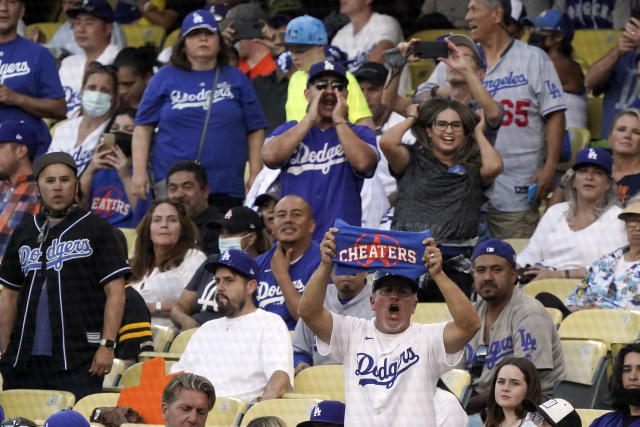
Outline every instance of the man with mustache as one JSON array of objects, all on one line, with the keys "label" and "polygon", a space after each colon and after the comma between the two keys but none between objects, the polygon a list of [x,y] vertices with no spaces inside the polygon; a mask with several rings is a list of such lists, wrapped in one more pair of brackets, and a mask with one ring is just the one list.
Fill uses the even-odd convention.
[{"label": "man with mustache", "polygon": [[360,191],[364,179],[373,176],[379,157],[374,133],[370,128],[350,123],[347,118],[347,83],[346,70],[341,64],[327,60],[311,65],[305,95],[309,103],[308,111],[302,120],[287,122],[277,128],[265,142],[262,152],[264,164],[273,169],[280,168],[281,195],[297,194],[311,205],[316,226],[313,236],[314,241],[319,242],[336,218],[341,218],[351,225],[361,226],[361,200]]},{"label": "man with mustache", "polygon": [[215,275],[217,286],[215,298],[218,305],[218,312],[225,316],[205,322],[193,335],[179,361],[171,367],[171,373],[182,371],[203,376],[214,384],[218,395],[239,398],[251,404],[262,394],[262,400],[278,398],[293,384],[293,365],[290,336],[282,318],[276,314],[265,311],[256,307],[253,299],[257,286],[258,265],[248,253],[231,248],[222,255],[218,261],[211,261],[206,264],[206,268]]},{"label": "man with mustache", "polygon": [[543,394],[551,397],[555,385],[565,377],[564,360],[559,336],[550,316],[542,305],[515,286],[518,279],[515,250],[507,243],[497,239],[491,239],[477,245],[472,256],[475,289],[480,299],[473,305],[481,321],[481,328],[465,347],[465,363],[472,376],[473,395],[467,407],[467,412],[472,415],[486,407],[494,368],[502,357],[526,357],[534,364],[540,373]]}]

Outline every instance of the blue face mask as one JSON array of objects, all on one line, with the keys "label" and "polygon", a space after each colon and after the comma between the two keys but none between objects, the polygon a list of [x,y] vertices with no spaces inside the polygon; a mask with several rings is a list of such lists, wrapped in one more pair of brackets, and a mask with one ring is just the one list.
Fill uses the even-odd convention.
[{"label": "blue face mask", "polygon": [[111,108],[111,103],[112,99],[111,95],[96,91],[85,90],[82,95],[82,106],[84,111],[92,117],[99,117],[105,115]]},{"label": "blue face mask", "polygon": [[243,239],[253,233],[249,233],[243,236],[237,237],[219,238],[218,245],[220,254],[224,254],[227,250],[231,249],[244,250],[242,246],[242,239]]}]

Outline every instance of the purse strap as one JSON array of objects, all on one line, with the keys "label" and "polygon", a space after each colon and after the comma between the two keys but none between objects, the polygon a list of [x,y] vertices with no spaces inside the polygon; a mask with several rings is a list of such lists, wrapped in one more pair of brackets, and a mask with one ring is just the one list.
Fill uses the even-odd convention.
[{"label": "purse strap", "polygon": [[196,163],[200,163],[204,142],[209,122],[211,116],[211,112],[213,108],[215,91],[217,87],[217,82],[218,80],[220,67],[216,67],[216,70],[213,84],[211,90],[209,99],[207,112],[203,126],[202,132],[199,144],[197,156]]}]

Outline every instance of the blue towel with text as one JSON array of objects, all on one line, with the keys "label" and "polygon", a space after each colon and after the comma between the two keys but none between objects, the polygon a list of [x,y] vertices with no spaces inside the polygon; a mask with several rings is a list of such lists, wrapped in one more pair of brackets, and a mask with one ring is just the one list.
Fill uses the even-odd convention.
[{"label": "blue towel with text", "polygon": [[420,232],[409,232],[393,230],[383,230],[358,227],[350,225],[341,219],[336,219],[334,226],[340,230],[335,234],[336,242],[336,255],[333,260],[336,275],[358,274],[364,271],[371,272],[381,270],[415,279],[425,273],[426,269],[422,260],[425,247],[421,242],[425,239],[431,237],[431,232],[427,230]]}]

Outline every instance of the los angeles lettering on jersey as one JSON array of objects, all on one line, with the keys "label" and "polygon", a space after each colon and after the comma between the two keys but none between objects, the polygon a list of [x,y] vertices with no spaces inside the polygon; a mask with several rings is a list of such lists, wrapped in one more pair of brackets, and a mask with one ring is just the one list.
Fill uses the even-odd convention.
[{"label": "los angeles lettering on jersey", "polygon": [[527,77],[523,74],[516,74],[512,71],[506,76],[493,79],[485,79],[483,83],[485,87],[492,97],[499,91],[505,89],[528,85],[529,83]]},{"label": "los angeles lettering on jersey", "polygon": [[[71,259],[88,257],[93,254],[93,250],[88,239],[80,239],[68,241],[58,241],[58,239],[54,239],[46,251],[46,269],[52,268],[57,271],[61,270],[64,262]],[[41,263],[40,258],[43,252],[38,248],[32,248],[25,245],[19,248],[19,258],[20,264],[25,275],[30,271],[40,269]]]},{"label": "los angeles lettering on jersey", "polygon": [[387,358],[383,359],[381,366],[376,366],[374,358],[366,353],[357,353],[357,367],[355,374],[362,377],[358,382],[363,387],[370,384],[377,385],[381,385],[388,389],[392,388],[398,377],[414,365],[420,360],[420,356],[416,354],[410,346],[392,361]]}]

